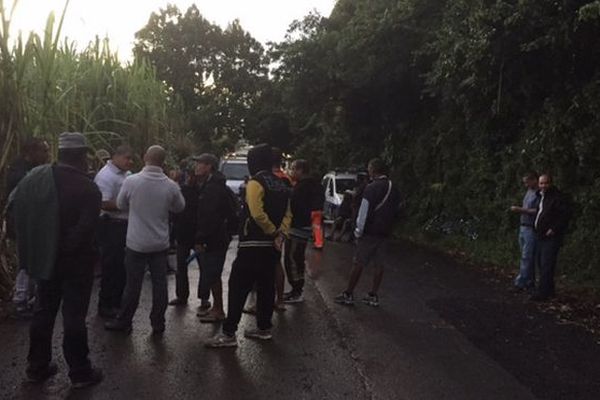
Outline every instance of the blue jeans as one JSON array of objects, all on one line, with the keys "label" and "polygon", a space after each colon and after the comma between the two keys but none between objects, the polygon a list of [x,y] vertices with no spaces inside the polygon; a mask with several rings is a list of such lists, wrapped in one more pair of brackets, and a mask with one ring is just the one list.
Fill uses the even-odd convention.
[{"label": "blue jeans", "polygon": [[535,280],[535,258],[537,243],[537,237],[534,231],[533,227],[521,226],[519,233],[519,243],[521,251],[520,269],[519,273],[514,282],[515,286],[522,288],[526,288],[534,286]]},{"label": "blue jeans", "polygon": [[152,328],[163,328],[165,323],[164,313],[167,307],[168,295],[166,274],[167,264],[167,251],[156,252],[152,253],[142,253],[126,248],[125,264],[127,275],[127,279],[123,297],[123,302],[121,311],[118,318],[122,322],[126,324],[130,324],[138,307],[145,273],[147,266],[150,272],[152,284],[152,307],[150,317]]}]

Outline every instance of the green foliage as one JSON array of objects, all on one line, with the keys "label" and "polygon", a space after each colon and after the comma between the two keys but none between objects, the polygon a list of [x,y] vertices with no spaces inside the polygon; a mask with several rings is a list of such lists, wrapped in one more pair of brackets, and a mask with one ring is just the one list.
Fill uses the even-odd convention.
[{"label": "green foliage", "polygon": [[253,111],[267,82],[267,62],[262,45],[249,35],[236,19],[225,30],[206,20],[194,4],[184,13],[172,4],[156,13],[152,14],[146,26],[136,34],[136,43],[134,51],[138,59],[148,60],[156,69],[158,77],[165,82],[172,93],[180,98],[187,117],[184,126],[196,143],[204,149],[219,153],[232,149],[243,135],[251,136],[260,124]]},{"label": "green foliage", "polygon": [[600,36],[599,2],[582,0],[537,1],[469,0],[440,1],[394,0],[339,0],[329,18],[311,15],[291,25],[287,40],[272,47],[270,53],[275,63],[272,111],[287,111],[287,135],[295,150],[324,168],[361,164],[371,157],[381,155],[394,165],[394,174],[407,196],[408,219],[404,224],[409,233],[460,246],[485,259],[501,262],[517,258],[514,240],[517,219],[506,210],[521,199],[520,175],[528,170],[552,171],[559,186],[573,197],[575,204],[575,218],[563,254],[563,269],[572,279],[600,282],[600,248],[595,239],[598,230],[594,225],[600,213],[597,172],[600,168],[600,48],[597,41]]}]

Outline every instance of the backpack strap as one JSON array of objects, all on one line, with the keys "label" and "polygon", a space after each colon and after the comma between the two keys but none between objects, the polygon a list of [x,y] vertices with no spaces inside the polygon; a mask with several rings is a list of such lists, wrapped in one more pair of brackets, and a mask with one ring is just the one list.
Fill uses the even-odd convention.
[{"label": "backpack strap", "polygon": [[388,189],[385,196],[384,197],[380,203],[375,207],[374,211],[378,211],[384,205],[388,199],[391,193],[392,188],[392,184],[391,180],[388,180]]}]

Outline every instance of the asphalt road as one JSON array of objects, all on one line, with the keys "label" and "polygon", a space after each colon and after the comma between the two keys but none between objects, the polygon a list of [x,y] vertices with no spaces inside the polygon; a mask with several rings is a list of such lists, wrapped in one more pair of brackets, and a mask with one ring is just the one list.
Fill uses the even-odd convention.
[{"label": "asphalt road", "polygon": [[[167,330],[163,338],[152,337],[148,318],[150,301],[150,280],[146,279],[140,307],[134,321],[134,332],[129,336],[106,332],[95,313],[96,291],[88,318],[91,359],[105,371],[105,380],[98,386],[81,391],[70,390],[61,350],[62,328],[57,320],[54,351],[60,370],[58,375],[42,386],[23,383],[27,345],[27,322],[7,320],[0,323],[0,398],[5,399],[396,399],[600,399],[600,346],[594,337],[577,326],[558,324],[555,318],[545,314],[480,271],[459,265],[443,256],[432,254],[408,244],[396,243],[390,246],[380,298],[383,305],[377,309],[360,304],[350,308],[334,304],[333,297],[344,287],[352,255],[352,246],[328,242],[325,251],[309,253],[309,276],[304,303],[288,306],[288,311],[274,315],[274,340],[268,343],[246,340],[240,333],[238,349],[207,349],[202,344],[217,331],[218,326],[200,323],[196,318],[196,301],[183,308],[169,308],[167,312]],[[371,276],[367,270],[356,294],[360,297],[368,288]],[[230,249],[224,278],[225,283],[235,251]],[[245,315],[240,329],[254,325],[253,317]],[[191,287],[196,288],[198,270],[191,268]],[[174,276],[169,277],[170,294],[174,294]]]}]

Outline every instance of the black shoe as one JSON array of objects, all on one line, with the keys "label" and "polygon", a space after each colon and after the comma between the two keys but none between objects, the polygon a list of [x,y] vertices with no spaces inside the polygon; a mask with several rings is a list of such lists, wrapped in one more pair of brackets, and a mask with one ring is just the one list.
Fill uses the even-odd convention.
[{"label": "black shoe", "polygon": [[104,375],[101,369],[97,368],[92,368],[88,375],[80,379],[71,379],[73,389],[80,389],[94,385],[98,384],[104,379]]},{"label": "black shoe", "polygon": [[152,334],[158,336],[158,335],[162,335],[165,331],[165,325],[160,325],[162,326],[157,326],[152,328]]},{"label": "black shoe", "polygon": [[98,310],[98,316],[105,319],[112,319],[116,318],[118,313],[116,309],[105,307],[99,307]]},{"label": "black shoe", "polygon": [[111,321],[107,321],[104,325],[104,328],[109,331],[116,331],[123,332],[127,334],[131,334],[132,328],[131,324],[129,324],[122,322],[118,320],[109,320]]},{"label": "black shoe", "polygon": [[187,299],[184,299],[176,298],[169,301],[168,305],[173,306],[180,306],[187,305]]},{"label": "black shoe", "polygon": [[45,381],[51,377],[57,374],[58,368],[55,363],[49,363],[45,368],[33,370],[27,369],[26,373],[27,377],[27,382],[34,383],[40,383]]}]

